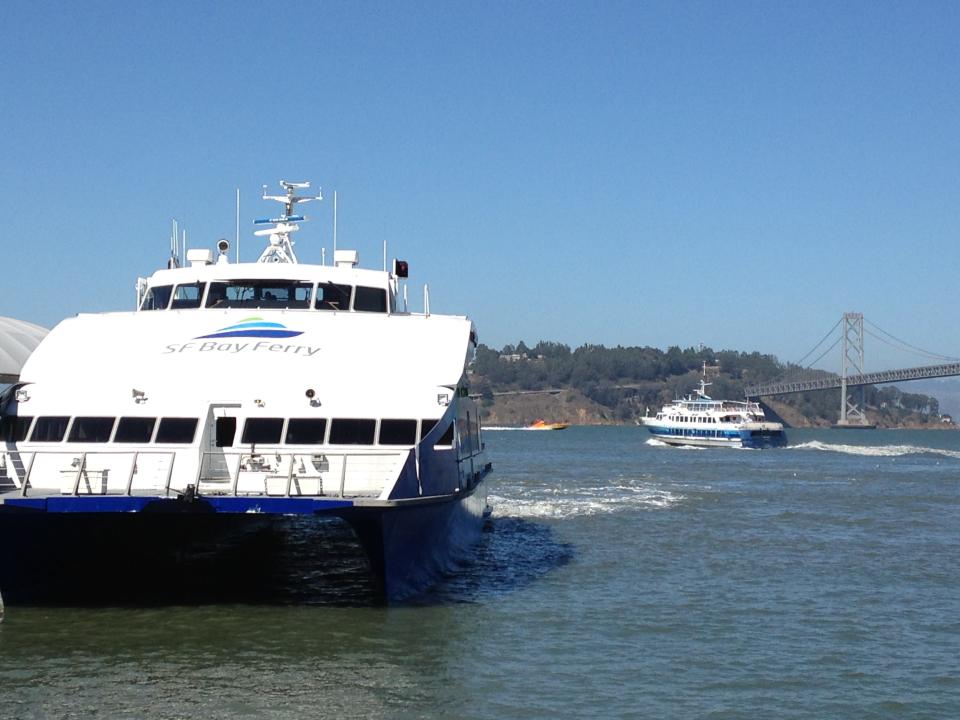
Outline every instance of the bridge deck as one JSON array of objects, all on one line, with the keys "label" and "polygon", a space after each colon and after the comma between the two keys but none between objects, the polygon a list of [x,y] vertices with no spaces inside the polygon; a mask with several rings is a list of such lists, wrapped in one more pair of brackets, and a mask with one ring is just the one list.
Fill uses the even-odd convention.
[{"label": "bridge deck", "polygon": [[[846,382],[847,387],[881,384],[920,379],[955,376],[960,375],[960,362],[940,365],[910,368],[847,376]],[[757,398],[764,396],[779,395],[837,388],[842,388],[842,377],[836,376],[812,380],[769,383],[745,387],[744,391],[748,398]]]}]

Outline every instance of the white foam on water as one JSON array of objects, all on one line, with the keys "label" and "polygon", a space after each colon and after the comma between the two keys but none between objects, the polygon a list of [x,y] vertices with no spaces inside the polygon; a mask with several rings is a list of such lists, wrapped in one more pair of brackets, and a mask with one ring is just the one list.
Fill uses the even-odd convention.
[{"label": "white foam on water", "polygon": [[618,485],[606,488],[604,492],[584,490],[577,494],[562,495],[554,491],[554,497],[533,497],[490,495],[487,500],[493,507],[494,515],[524,518],[567,518],[608,514],[634,510],[653,510],[670,508],[685,499],[683,495],[647,485],[635,486]]},{"label": "white foam on water", "polygon": [[496,426],[484,426],[482,431],[535,431],[544,432],[543,428],[527,427]]},{"label": "white foam on water", "polygon": [[929,454],[956,459],[960,459],[960,451],[942,449],[908,445],[868,446],[841,444],[833,444],[815,440],[790,446],[791,449],[816,450],[862,456],[891,457],[897,457],[909,455],[922,455]]},{"label": "white foam on water", "polygon": [[685,445],[674,445],[652,438],[650,438],[644,443],[653,447],[658,447],[671,448],[681,450],[706,450],[711,448],[701,446]]}]

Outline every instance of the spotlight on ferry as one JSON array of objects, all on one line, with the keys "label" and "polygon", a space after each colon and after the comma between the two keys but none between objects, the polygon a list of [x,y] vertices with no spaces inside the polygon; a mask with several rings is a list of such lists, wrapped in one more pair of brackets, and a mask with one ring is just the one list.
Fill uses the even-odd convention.
[{"label": "spotlight on ferry", "polygon": [[305,394],[308,399],[313,399],[315,396],[315,392],[312,388],[306,390]]},{"label": "spotlight on ferry", "polygon": [[217,248],[220,254],[226,254],[229,249],[229,241],[225,239],[220,239],[217,243]]},{"label": "spotlight on ferry", "polygon": [[136,404],[140,404],[145,403],[147,399],[144,391],[133,388],[132,391],[132,396]]},{"label": "spotlight on ferry", "polygon": [[320,400],[315,398],[316,394],[312,388],[306,390],[305,394],[309,402],[310,406],[315,407],[319,407],[321,404]]}]

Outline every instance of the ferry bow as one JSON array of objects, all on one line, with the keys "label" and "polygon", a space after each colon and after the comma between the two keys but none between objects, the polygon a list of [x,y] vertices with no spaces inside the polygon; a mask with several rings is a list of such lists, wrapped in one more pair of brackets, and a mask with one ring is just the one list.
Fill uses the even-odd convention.
[{"label": "ferry bow", "polygon": [[[397,260],[389,270],[361,269],[356,251],[335,250],[332,265],[299,263],[292,238],[304,218],[295,206],[321,197],[296,195],[310,184],[282,182],[284,194],[263,196],[284,205],[282,215],[259,222],[268,245],[256,262],[229,262],[229,243],[222,239],[213,250],[172,251],[168,266],[139,281],[136,311],[77,315],[55,326],[23,365],[18,382],[0,396],[0,529],[30,520],[36,538],[67,517],[83,517],[103,523],[122,516],[231,516],[239,520],[291,515],[332,516],[349,523],[367,554],[379,588],[388,599],[402,599],[428,586],[479,538],[487,509],[484,479],[492,468],[485,455],[479,412],[468,391],[466,371],[476,351],[477,333],[468,317],[409,311],[406,304],[407,263]],[[0,561],[0,587],[10,603],[18,594],[8,565]]]}]

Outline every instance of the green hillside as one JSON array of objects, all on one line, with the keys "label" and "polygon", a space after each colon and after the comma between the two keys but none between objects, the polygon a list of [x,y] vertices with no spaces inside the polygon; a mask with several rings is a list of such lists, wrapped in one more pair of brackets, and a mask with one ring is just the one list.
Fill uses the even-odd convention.
[{"label": "green hillside", "polygon": [[[542,341],[531,347],[522,342],[497,350],[480,345],[472,371],[471,392],[481,396],[488,424],[519,425],[547,415],[549,420],[579,423],[634,423],[646,412],[655,412],[662,404],[691,393],[698,385],[704,363],[709,366],[710,395],[719,399],[743,399],[743,386],[778,379],[798,368],[780,362],[775,356],[756,352],[671,347],[664,351],[657,348],[587,345],[573,349],[561,343]],[[927,395],[906,393],[893,386],[866,387],[867,414],[871,422],[883,427],[943,427],[937,399]],[[836,423],[840,402],[838,390],[782,396],[768,403],[770,408],[792,426],[822,426]]]}]

